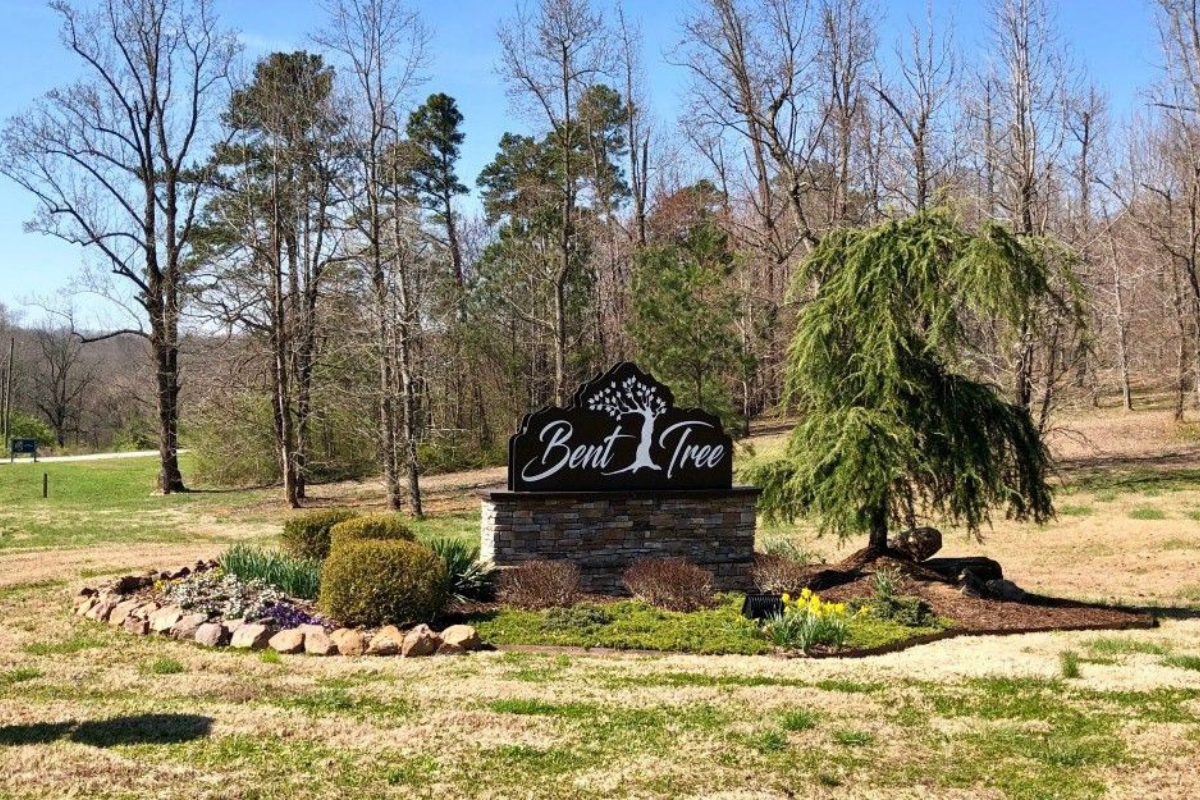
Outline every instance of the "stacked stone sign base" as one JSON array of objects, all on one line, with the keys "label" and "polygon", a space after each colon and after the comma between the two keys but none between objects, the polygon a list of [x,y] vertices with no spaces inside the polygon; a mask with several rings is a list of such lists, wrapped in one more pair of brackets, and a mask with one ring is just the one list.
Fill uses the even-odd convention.
[{"label": "stacked stone sign base", "polygon": [[712,571],[718,590],[745,590],[750,584],[755,528],[756,504],[759,490],[751,487],[732,487],[728,489],[583,492],[486,491],[482,493],[481,557],[503,568],[535,560],[567,559],[580,568],[584,591],[613,594],[625,592],[621,577],[628,566],[638,559],[680,557]]}]

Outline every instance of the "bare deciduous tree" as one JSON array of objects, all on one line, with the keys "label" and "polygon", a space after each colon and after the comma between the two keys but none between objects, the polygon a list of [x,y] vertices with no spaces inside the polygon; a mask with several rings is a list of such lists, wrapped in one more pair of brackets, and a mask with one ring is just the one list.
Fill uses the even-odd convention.
[{"label": "bare deciduous tree", "polygon": [[[370,282],[375,324],[373,346],[379,366],[380,449],[389,508],[399,509],[406,493],[411,514],[422,514],[417,459],[416,380],[410,338],[415,312],[403,312],[400,324],[392,317],[392,292],[397,283],[393,274],[408,265],[388,220],[403,212],[395,207],[398,178],[395,155],[403,136],[403,113],[408,95],[421,78],[429,36],[417,12],[401,0],[330,0],[327,7],[328,23],[317,41],[341,57],[350,80],[350,128],[356,151],[355,184],[346,191],[355,209],[353,218],[361,244],[356,254]],[[407,492],[401,492],[400,472],[406,472]],[[397,418],[398,394],[401,408]]]},{"label": "bare deciduous tree", "polygon": [[27,227],[97,252],[108,270],[130,291],[148,329],[133,331],[149,339],[156,373],[160,460],[159,489],[165,493],[185,490],[177,459],[180,379],[180,321],[188,277],[187,263],[203,181],[194,168],[204,157],[236,43],[219,28],[209,0],[105,0],[89,11],[63,0],[51,4],[62,21],[62,43],[82,64],[86,77],[78,83],[49,92],[30,111],[11,120],[4,131],[0,170],[36,196],[39,211]]},{"label": "bare deciduous tree", "polygon": [[567,360],[571,342],[569,332],[568,285],[577,266],[577,182],[583,169],[575,153],[583,143],[576,116],[578,102],[611,68],[608,30],[601,15],[595,12],[587,0],[541,0],[533,17],[520,5],[515,16],[497,31],[502,51],[500,69],[509,84],[509,91],[516,104],[538,117],[555,141],[560,183],[557,263],[552,283],[553,299],[554,398],[559,405],[565,404],[570,388]]}]

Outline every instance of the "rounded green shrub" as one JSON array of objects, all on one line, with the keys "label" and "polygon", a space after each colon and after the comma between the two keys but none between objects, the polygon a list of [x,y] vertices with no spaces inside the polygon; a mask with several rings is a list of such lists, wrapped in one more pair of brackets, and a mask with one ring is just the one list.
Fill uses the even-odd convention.
[{"label": "rounded green shrub", "polygon": [[358,513],[348,509],[327,509],[302,512],[291,517],[285,522],[282,538],[283,549],[290,555],[299,558],[322,560],[328,556],[331,542],[330,535],[331,528],[338,524],[358,517]]},{"label": "rounded green shrub", "polygon": [[352,541],[373,540],[393,540],[414,541],[415,537],[398,515],[385,513],[377,513],[357,517],[335,524],[330,531],[330,550],[336,549],[341,545]]},{"label": "rounded green shrub", "polygon": [[347,626],[406,625],[429,621],[444,605],[448,596],[448,578],[443,560],[429,548],[409,540],[365,540],[343,542],[333,548],[322,569],[319,605],[323,613]]}]

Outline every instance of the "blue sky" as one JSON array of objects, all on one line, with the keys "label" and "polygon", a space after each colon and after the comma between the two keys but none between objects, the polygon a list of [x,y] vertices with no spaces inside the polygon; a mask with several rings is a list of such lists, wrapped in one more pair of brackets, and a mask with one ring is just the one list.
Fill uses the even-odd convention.
[{"label": "blue sky", "polygon": [[[513,13],[515,0],[414,0],[433,34],[429,80],[421,92],[445,91],[455,97],[465,118],[466,140],[459,174],[469,186],[490,158],[503,131],[527,129],[528,125],[511,111],[494,67],[499,52],[494,33],[500,21]],[[1096,83],[1108,92],[1115,117],[1123,117],[1141,105],[1140,89],[1156,79],[1157,56],[1151,7],[1145,0],[1060,0],[1056,4],[1059,27],[1077,59],[1083,63]],[[42,93],[75,77],[77,67],[58,44],[56,19],[42,0],[0,0],[0,119],[16,114]],[[0,303],[14,309],[66,287],[81,268],[81,250],[45,237],[21,232],[34,207],[32,198],[0,176]],[[320,25],[322,15],[317,0],[214,0],[224,23],[240,32],[249,58],[308,46],[308,35]],[[668,122],[677,116],[687,75],[665,59],[679,39],[679,20],[686,14],[690,0],[624,0],[627,16],[640,22],[643,31],[650,96],[654,112]],[[948,13],[955,21],[957,39],[969,65],[983,45],[982,0],[936,0],[938,16]],[[878,0],[885,15],[882,52],[890,54],[891,44],[910,18],[924,17],[925,0]],[[96,301],[79,298],[81,308],[98,312]],[[26,313],[35,318],[41,312],[31,307]],[[596,0],[602,9],[612,0]],[[103,324],[103,314],[92,324]]]}]

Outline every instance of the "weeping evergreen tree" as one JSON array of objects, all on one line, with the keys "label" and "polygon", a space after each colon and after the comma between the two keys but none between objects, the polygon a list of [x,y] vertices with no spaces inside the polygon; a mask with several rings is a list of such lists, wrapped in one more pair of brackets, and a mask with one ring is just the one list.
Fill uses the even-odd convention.
[{"label": "weeping evergreen tree", "polygon": [[1053,242],[1016,237],[999,223],[988,223],[972,235],[946,209],[936,209],[864,230],[841,230],[828,235],[807,259],[796,279],[796,288],[815,288],[815,298],[803,310],[787,354],[785,395],[804,415],[792,433],[784,459],[750,468],[744,477],[763,488],[762,507],[769,519],[788,520],[804,514],[819,519],[822,531],[843,537],[867,532],[871,550],[886,551],[888,527],[932,517],[963,526],[976,535],[994,508],[1003,507],[1009,519],[1043,521],[1053,514],[1051,491],[1047,484],[1048,454],[1027,410],[1005,401],[996,387],[968,377],[962,370],[972,350],[969,334],[973,323],[994,324],[998,330],[1016,330],[1034,308],[1057,303],[1068,314],[1080,312],[1052,291],[1052,276],[1070,275],[1068,253]]}]

